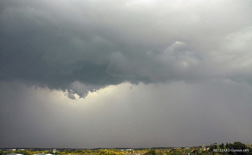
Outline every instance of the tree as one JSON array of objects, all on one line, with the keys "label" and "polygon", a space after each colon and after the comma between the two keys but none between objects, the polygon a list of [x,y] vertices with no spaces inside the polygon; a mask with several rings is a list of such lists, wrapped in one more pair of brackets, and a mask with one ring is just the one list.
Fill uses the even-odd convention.
[{"label": "tree", "polygon": [[151,149],[151,150],[145,153],[144,155],[156,155],[156,154],[155,150]]},{"label": "tree", "polygon": [[248,147],[246,145],[240,142],[234,142],[233,148],[236,149],[246,149]]},{"label": "tree", "polygon": [[223,143],[219,145],[220,149],[224,149],[224,144]]},{"label": "tree", "polygon": [[211,144],[209,150],[212,151],[215,149],[217,149],[217,145],[215,144],[212,145]]}]

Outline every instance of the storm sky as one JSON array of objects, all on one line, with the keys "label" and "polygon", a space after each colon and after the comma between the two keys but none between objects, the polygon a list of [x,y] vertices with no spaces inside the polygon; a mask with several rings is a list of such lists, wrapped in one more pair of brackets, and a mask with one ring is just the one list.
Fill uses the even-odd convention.
[{"label": "storm sky", "polygon": [[111,147],[143,147],[188,146],[205,144],[240,141],[244,143],[252,143],[252,50],[252,2],[248,0],[239,1],[231,0],[175,0],[76,0],[66,1],[57,0],[53,1],[49,0],[0,0],[0,147],[63,147],[86,148]]}]

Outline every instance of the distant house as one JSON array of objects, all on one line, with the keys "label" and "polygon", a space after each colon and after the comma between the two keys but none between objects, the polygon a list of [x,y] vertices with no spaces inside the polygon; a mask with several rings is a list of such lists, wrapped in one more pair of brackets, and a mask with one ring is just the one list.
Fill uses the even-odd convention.
[{"label": "distant house", "polygon": [[205,151],[208,149],[206,147],[204,143],[202,146],[202,150]]},{"label": "distant house", "polygon": [[19,149],[17,150],[23,151],[27,150],[25,149]]}]

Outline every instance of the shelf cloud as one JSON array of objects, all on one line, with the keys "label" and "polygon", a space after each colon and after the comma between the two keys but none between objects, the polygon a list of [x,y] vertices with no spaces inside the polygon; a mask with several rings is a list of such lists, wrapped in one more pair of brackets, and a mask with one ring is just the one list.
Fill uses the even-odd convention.
[{"label": "shelf cloud", "polygon": [[[211,2],[205,1],[199,2],[169,1],[165,2],[161,1],[144,1],[138,2],[125,0],[118,2],[111,0],[107,2],[93,1],[81,1],[75,0],[70,2],[62,1],[58,2],[44,1],[5,1],[1,2],[1,26],[0,30],[1,36],[1,72],[0,79],[5,81],[18,80],[55,89],[70,89],[71,84],[77,81],[82,83],[93,90],[92,85],[99,87],[121,83],[126,81],[134,83],[142,82],[149,83],[162,82],[172,80],[182,80],[189,81],[212,78],[238,78],[245,79],[251,75],[247,72],[251,67],[250,54],[252,35],[251,20],[247,20],[251,17],[251,4],[247,1],[239,2],[229,1]],[[84,90],[79,96],[86,94]]]}]

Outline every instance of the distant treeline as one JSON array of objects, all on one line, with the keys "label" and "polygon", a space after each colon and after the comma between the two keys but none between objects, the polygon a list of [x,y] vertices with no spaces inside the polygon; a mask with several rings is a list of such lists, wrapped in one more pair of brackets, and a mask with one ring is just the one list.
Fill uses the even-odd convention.
[{"label": "distant treeline", "polygon": [[252,155],[252,149],[251,144],[247,144],[247,145],[240,142],[236,142],[232,143],[228,143],[224,144],[224,143],[219,144],[215,143],[211,145],[206,146],[204,145],[200,146],[186,147],[168,147],[144,149],[89,149],[58,149],[53,151],[53,149],[1,149],[0,151],[0,155],[13,154],[22,154],[27,155],[40,154],[38,155],[45,154],[69,154],[75,155],[73,154],[80,155],[80,154],[87,155],[214,155],[230,155],[228,154],[237,155]]}]

